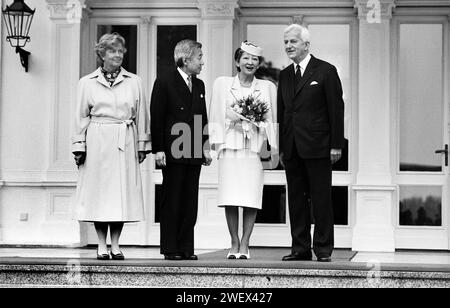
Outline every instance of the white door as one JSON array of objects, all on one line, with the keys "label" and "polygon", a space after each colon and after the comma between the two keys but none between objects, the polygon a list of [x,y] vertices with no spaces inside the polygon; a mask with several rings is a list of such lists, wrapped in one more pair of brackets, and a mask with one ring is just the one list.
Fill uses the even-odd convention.
[{"label": "white door", "polygon": [[404,18],[395,19],[394,29],[395,47],[394,61],[396,65],[395,84],[396,117],[395,124],[397,128],[396,145],[395,180],[398,185],[397,205],[395,209],[396,225],[395,239],[397,248],[422,249],[449,249],[448,211],[449,195],[448,175],[449,171],[448,162],[448,90],[449,84],[448,39],[449,35],[447,18],[436,17]]}]

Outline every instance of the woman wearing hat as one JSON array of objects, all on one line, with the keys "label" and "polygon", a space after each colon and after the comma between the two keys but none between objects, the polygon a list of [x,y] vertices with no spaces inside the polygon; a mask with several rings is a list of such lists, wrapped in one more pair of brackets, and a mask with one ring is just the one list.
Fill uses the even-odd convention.
[{"label": "woman wearing hat", "polygon": [[[227,259],[250,259],[249,249],[250,239],[256,219],[257,213],[262,207],[263,175],[263,166],[259,155],[264,141],[268,139],[273,151],[276,150],[275,132],[273,123],[276,123],[276,87],[272,82],[255,78],[255,74],[262,60],[262,49],[254,44],[243,42],[240,48],[236,50],[234,58],[238,73],[233,77],[218,77],[214,83],[210,111],[209,123],[210,143],[213,150],[217,151],[219,164],[218,207],[224,207],[229,231],[231,238],[231,248],[228,254]],[[232,109],[232,105],[242,99],[250,96],[266,103],[269,108],[267,112],[263,126],[255,125],[243,120],[236,111]],[[238,234],[239,224],[239,207],[243,207],[243,233],[241,239]]]}]

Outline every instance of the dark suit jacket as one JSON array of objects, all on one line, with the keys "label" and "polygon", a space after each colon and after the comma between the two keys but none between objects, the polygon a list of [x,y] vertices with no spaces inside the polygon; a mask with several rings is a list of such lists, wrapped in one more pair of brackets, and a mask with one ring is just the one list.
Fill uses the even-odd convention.
[{"label": "dark suit jacket", "polygon": [[293,64],[281,71],[278,88],[278,102],[278,122],[280,126],[280,153],[284,153],[284,159],[290,159],[294,140],[299,156],[306,159],[329,158],[331,148],[342,149],[344,146],[344,103],[342,97],[343,93],[341,83],[336,68],[328,63],[312,56],[300,82],[300,89],[294,94],[294,81],[295,69]]},{"label": "dark suit jacket", "polygon": [[177,69],[175,69],[164,76],[157,78],[154,84],[151,100],[151,121],[152,153],[165,152],[167,163],[173,163],[199,165],[204,162],[203,147],[208,141],[207,129],[205,129],[208,122],[205,99],[205,87],[203,81],[194,77],[192,79],[192,94]]}]

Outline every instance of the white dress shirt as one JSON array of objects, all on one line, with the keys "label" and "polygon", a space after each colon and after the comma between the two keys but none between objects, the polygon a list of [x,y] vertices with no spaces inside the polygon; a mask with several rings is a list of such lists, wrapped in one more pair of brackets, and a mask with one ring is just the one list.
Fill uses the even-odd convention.
[{"label": "white dress shirt", "polygon": [[189,83],[188,79],[189,75],[184,72],[183,70],[178,67],[177,68],[178,72],[180,73],[183,79],[188,87],[189,89]]},{"label": "white dress shirt", "polygon": [[[308,55],[299,63],[302,75],[303,76],[305,72],[307,66],[311,58],[311,56],[308,52]],[[297,62],[295,65],[295,71],[297,68]]]}]

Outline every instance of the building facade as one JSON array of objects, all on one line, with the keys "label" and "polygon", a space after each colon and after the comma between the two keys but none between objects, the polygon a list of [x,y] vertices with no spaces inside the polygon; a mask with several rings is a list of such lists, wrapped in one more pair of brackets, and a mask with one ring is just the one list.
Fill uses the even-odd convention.
[{"label": "building facade", "polygon": [[[208,98],[215,78],[236,74],[233,58],[234,50],[246,39],[264,47],[265,61],[259,74],[276,82],[279,71],[290,64],[283,49],[283,29],[290,23],[308,25],[312,36],[312,54],[337,66],[344,87],[346,147],[343,158],[333,171],[333,194],[336,246],[361,251],[393,251],[397,249],[419,249],[450,250],[449,209],[449,168],[445,150],[449,142],[450,64],[450,0],[85,0],[26,0],[27,4],[36,11],[30,34],[31,40],[25,48],[31,52],[29,72],[25,73],[14,50],[5,40],[6,32],[2,23],[0,103],[0,244],[21,245],[83,246],[97,241],[92,225],[73,221],[70,213],[75,191],[77,172],[70,150],[71,125],[75,100],[75,90],[78,79],[97,68],[93,46],[101,34],[113,31],[119,32],[126,38],[128,51],[124,64],[125,68],[142,76],[149,97],[156,76],[173,64],[173,46],[179,39],[192,38],[202,42],[206,65],[200,76],[205,82]],[[274,170],[265,170],[264,202],[252,238],[252,246],[291,246],[284,171],[279,167]],[[216,206],[217,161],[203,168],[200,181],[199,214],[196,229],[196,248],[227,248],[229,239],[224,212]],[[147,221],[126,225],[121,240],[122,245],[159,245],[158,205],[162,175],[150,156],[141,167]],[[3,8],[12,1],[1,0]]]}]

